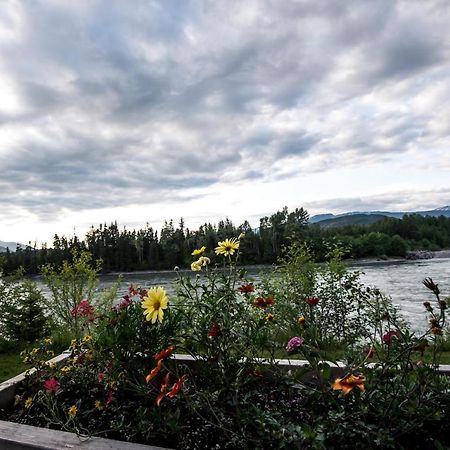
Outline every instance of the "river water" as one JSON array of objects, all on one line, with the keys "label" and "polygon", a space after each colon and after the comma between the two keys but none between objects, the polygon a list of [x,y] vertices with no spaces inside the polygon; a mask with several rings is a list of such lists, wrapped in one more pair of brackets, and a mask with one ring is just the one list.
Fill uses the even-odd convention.
[{"label": "river water", "polygon": [[[358,262],[349,265],[349,269],[361,271],[361,281],[368,286],[375,286],[392,298],[393,303],[399,306],[403,316],[411,325],[414,330],[423,331],[427,325],[427,320],[423,305],[423,301],[434,301],[433,293],[423,286],[422,281],[427,277],[431,277],[440,287],[443,297],[450,297],[450,258],[434,258],[428,260],[406,261],[407,260],[391,261]],[[121,294],[126,293],[129,284],[139,285],[146,288],[154,286],[163,286],[172,295],[174,291],[174,281],[177,274],[173,271],[148,271],[122,274]],[[99,292],[109,288],[117,279],[118,274],[112,275],[102,275],[100,279]],[[248,271],[250,277],[257,281],[261,272],[267,272],[271,268],[266,266],[249,266]],[[41,280],[37,280],[39,285],[46,295],[49,295],[48,290]]]}]

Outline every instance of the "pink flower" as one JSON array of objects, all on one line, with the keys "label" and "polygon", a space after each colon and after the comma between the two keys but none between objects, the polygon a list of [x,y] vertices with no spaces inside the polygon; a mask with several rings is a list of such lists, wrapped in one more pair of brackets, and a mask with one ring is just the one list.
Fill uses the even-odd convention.
[{"label": "pink flower", "polygon": [[294,336],[296,337],[291,338],[287,344],[286,348],[287,352],[291,352],[302,345],[304,341],[304,339],[298,336]]},{"label": "pink flower", "polygon": [[98,382],[101,383],[104,379],[104,374],[103,372],[99,372],[97,378]]},{"label": "pink flower", "polygon": [[112,390],[108,390],[106,402],[105,401],[106,406],[110,406],[108,405],[112,402],[113,398],[113,392]]},{"label": "pink flower", "polygon": [[60,384],[56,379],[52,377],[44,382],[44,387],[47,393],[51,393],[56,391],[60,388]]},{"label": "pink flower", "polygon": [[389,345],[391,344],[394,337],[397,338],[398,336],[398,332],[394,330],[391,330],[384,334],[382,338],[383,342],[387,345]]}]

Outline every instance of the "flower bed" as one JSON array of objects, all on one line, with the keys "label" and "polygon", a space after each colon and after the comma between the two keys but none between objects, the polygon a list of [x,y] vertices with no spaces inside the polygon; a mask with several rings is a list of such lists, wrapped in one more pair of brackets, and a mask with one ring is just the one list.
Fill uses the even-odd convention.
[{"label": "flower bed", "polygon": [[[87,299],[71,308],[70,317],[80,327],[71,345],[69,355],[60,366],[42,362],[50,343],[45,341],[24,357],[36,369],[24,377],[17,389],[15,405],[4,413],[4,417],[22,424],[35,425],[75,432],[82,437],[103,437],[173,448],[351,448],[365,446],[372,448],[431,448],[432,440],[444,446],[449,444],[450,402],[450,381],[438,371],[439,350],[445,336],[447,302],[431,278],[423,283],[435,300],[423,303],[431,323],[429,330],[423,336],[415,336],[401,320],[387,298],[378,291],[361,285],[356,274],[348,273],[338,259],[338,248],[332,251],[327,267],[317,267],[304,249],[292,246],[281,271],[255,286],[237,266],[240,239],[227,239],[217,244],[216,253],[226,262],[220,271],[210,268],[212,256],[203,246],[192,253],[196,258],[191,267],[197,277],[179,277],[176,298],[170,299],[162,288],[143,289],[131,286],[128,295],[104,312]],[[300,357],[306,361],[280,361],[277,356]],[[339,351],[344,363],[338,365],[333,357]],[[177,356],[175,352],[187,352],[188,356]]]}]

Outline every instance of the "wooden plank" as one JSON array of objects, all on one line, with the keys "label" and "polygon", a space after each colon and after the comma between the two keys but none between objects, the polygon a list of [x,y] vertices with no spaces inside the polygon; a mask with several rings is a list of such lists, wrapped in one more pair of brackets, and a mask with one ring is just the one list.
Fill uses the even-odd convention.
[{"label": "wooden plank", "polygon": [[88,439],[79,438],[76,434],[72,433],[53,430],[15,423],[0,421],[0,450],[62,450],[66,449],[75,450],[170,450],[160,447],[131,443],[95,437]]}]

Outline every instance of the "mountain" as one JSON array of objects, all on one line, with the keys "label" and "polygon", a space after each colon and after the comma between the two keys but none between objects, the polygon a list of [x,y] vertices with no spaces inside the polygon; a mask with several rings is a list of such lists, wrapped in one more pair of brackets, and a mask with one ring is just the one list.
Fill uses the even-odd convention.
[{"label": "mountain", "polygon": [[27,247],[22,244],[15,242],[8,242],[0,241],[0,253],[6,252],[8,247],[8,249],[12,252],[15,252],[18,246],[23,249],[24,249]]},{"label": "mountain", "polygon": [[378,214],[354,213],[356,214],[350,214],[323,220],[316,222],[321,228],[333,228],[346,226],[351,225],[367,225],[372,224],[381,220],[385,218],[386,216]]},{"label": "mountain", "polygon": [[[417,214],[423,216],[428,216],[437,217],[441,216],[450,217],[450,206],[444,206],[436,209],[423,211],[398,212],[382,211],[374,211],[360,212],[362,211],[348,212],[335,215],[329,213],[316,215],[311,217],[309,223],[318,223],[327,222],[327,226],[331,225],[331,221],[344,217],[356,216],[355,221],[349,220],[349,222],[338,226],[341,226],[351,224],[366,224],[373,223],[383,217],[392,217],[401,219],[405,214]],[[363,217],[360,216],[375,216],[378,218],[372,217],[365,222]]]}]

